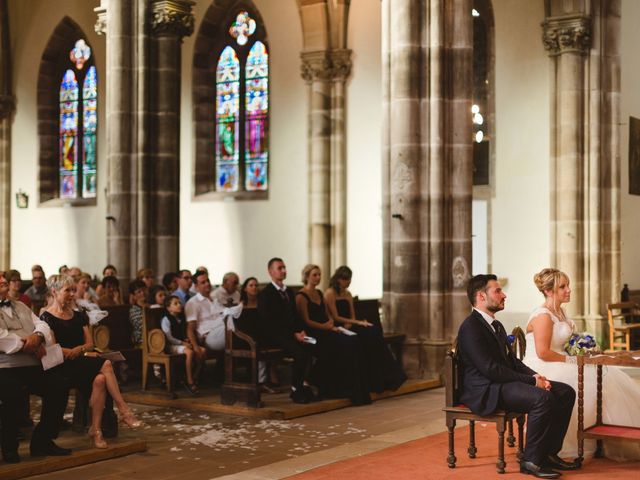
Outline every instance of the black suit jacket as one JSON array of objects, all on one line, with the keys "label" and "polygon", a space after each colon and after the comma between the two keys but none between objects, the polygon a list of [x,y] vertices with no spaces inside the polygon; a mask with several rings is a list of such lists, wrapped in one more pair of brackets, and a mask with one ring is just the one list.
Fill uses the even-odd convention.
[{"label": "black suit jacket", "polygon": [[474,310],[460,326],[458,337],[458,357],[461,361],[462,394],[459,399],[476,414],[485,415],[492,413],[497,409],[501,386],[503,383],[520,382],[531,385],[535,385],[534,371],[525,365],[507,348],[503,349],[493,329],[478,311]]},{"label": "black suit jacket", "polygon": [[303,330],[297,311],[295,301],[295,295],[292,289],[288,287],[286,289],[288,300],[283,299],[281,295],[271,282],[258,294],[258,308],[262,319],[266,322],[268,335],[272,338],[285,337],[292,337],[294,333]]}]

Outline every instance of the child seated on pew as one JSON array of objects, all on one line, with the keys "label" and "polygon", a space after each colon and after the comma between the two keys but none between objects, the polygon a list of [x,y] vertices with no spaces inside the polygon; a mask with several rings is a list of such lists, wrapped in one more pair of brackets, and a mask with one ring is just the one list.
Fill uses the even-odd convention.
[{"label": "child seated on pew", "polygon": [[[169,353],[185,354],[186,358],[185,360],[186,374],[187,381],[184,385],[188,392],[195,396],[198,392],[198,388],[196,382],[200,371],[206,358],[206,352],[203,346],[196,345],[192,345],[186,334],[186,323],[182,315],[182,305],[179,298],[174,295],[170,295],[165,302],[166,314],[161,321],[161,329],[165,334],[168,344]],[[193,372],[193,366],[196,363],[195,374]]]}]

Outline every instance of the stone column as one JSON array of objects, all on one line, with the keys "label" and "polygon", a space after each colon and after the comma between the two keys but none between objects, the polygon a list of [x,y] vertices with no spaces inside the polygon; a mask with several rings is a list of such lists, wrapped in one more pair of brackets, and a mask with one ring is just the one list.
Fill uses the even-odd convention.
[{"label": "stone column", "polygon": [[346,236],[347,208],[347,169],[346,146],[346,83],[351,71],[351,50],[344,49],[330,51],[330,56],[332,68],[331,141],[331,223],[332,227],[331,244],[331,256],[330,271],[326,271],[325,277],[326,281],[336,268],[347,263],[347,240]]},{"label": "stone column", "polygon": [[384,0],[383,5],[383,82],[384,96],[383,155],[383,227],[385,316],[391,330],[406,333],[405,366],[409,376],[422,378],[436,376],[443,365],[444,353],[469,309],[464,293],[471,263],[472,132],[469,112],[471,107],[472,37],[471,1],[463,0],[422,2],[418,0]]},{"label": "stone column", "polygon": [[15,104],[15,99],[12,94],[11,74],[12,70],[7,0],[0,0],[0,270],[10,269],[10,236],[11,202],[12,198],[11,185],[11,126]]},{"label": "stone column", "polygon": [[150,142],[153,158],[149,166],[151,186],[148,205],[150,210],[150,238],[152,246],[150,250],[150,265],[159,276],[164,272],[178,270],[179,246],[180,138],[180,109],[181,45],[183,37],[193,34],[194,20],[191,9],[194,2],[186,0],[156,0],[152,6],[152,28],[154,36],[152,61],[155,68],[155,73],[152,84],[152,112],[150,124],[153,132]]},{"label": "stone column", "polygon": [[309,86],[308,146],[309,166],[309,261],[320,266],[323,273],[323,282],[326,283],[327,276],[331,274],[331,253],[332,235],[331,212],[331,108],[332,104],[331,91],[331,61],[325,51],[302,52],[302,76]]},{"label": "stone column", "polygon": [[106,33],[106,120],[108,176],[107,193],[107,214],[108,218],[107,239],[108,262],[115,265],[121,278],[128,279],[135,275],[136,261],[133,245],[136,199],[134,178],[132,174],[133,122],[132,114],[134,105],[134,74],[135,0],[109,0],[107,9],[105,0],[97,10],[98,20],[96,27],[97,33]]},{"label": "stone column", "polygon": [[552,142],[551,149],[552,171],[552,263],[570,276],[572,287],[572,300],[567,309],[569,315],[577,321],[579,329],[587,329],[603,340],[606,332],[605,310],[607,303],[617,300],[620,282],[619,193],[620,184],[619,163],[619,67],[620,2],[616,0],[606,2],[594,1],[574,11],[566,11],[574,5],[552,0],[547,5],[547,17],[543,25],[543,42],[552,60]]}]

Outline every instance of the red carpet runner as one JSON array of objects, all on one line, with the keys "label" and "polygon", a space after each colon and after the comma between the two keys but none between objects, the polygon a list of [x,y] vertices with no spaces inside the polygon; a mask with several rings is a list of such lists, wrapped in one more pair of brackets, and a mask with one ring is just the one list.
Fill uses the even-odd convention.
[{"label": "red carpet runner", "polygon": [[[468,427],[456,427],[456,451],[457,463],[455,469],[449,469],[446,461],[448,449],[447,433],[445,432],[358,457],[328,465],[288,478],[299,480],[383,480],[424,479],[431,480],[446,479],[477,480],[519,478],[534,478],[520,474],[514,448],[505,447],[506,474],[498,475],[495,466],[497,451],[497,435],[494,424],[476,425],[476,443],[478,450],[476,459],[469,459],[466,453],[468,442]],[[606,459],[593,459],[585,462],[582,469],[574,472],[563,472],[562,479],[571,478],[583,480],[639,479],[640,462],[619,463]]]}]

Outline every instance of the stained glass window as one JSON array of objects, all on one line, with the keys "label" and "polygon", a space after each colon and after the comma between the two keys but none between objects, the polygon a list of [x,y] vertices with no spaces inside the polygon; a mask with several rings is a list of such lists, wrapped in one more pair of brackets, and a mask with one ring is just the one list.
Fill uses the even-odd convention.
[{"label": "stained glass window", "polygon": [[[220,192],[263,191],[268,190],[268,163],[269,157],[268,142],[269,80],[268,52],[266,44],[258,39],[262,38],[256,31],[256,23],[247,12],[240,12],[229,29],[230,38],[217,59],[216,78],[216,111],[215,146],[216,190]],[[249,41],[255,32],[256,37]]]},{"label": "stained glass window", "polygon": [[[95,65],[88,63],[91,57],[91,48],[82,39],[77,41],[69,53],[68,66],[64,72],[60,86],[60,110],[59,151],[60,155],[59,166],[59,198],[96,198],[97,154],[96,145],[97,123],[97,73]],[[87,63],[88,68],[84,69]]]},{"label": "stained glass window", "polygon": [[266,135],[268,123],[268,55],[265,45],[258,40],[251,49],[246,62],[246,112],[245,123],[246,127],[245,138],[245,189],[250,191],[267,189],[267,172],[268,152],[266,142]]}]

